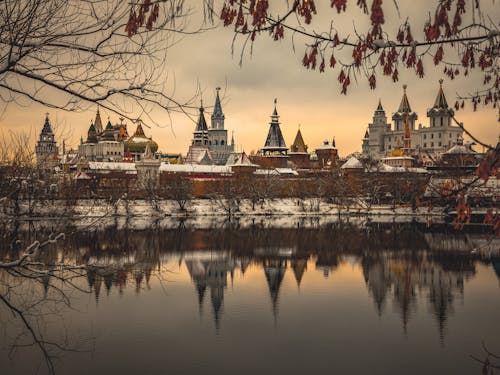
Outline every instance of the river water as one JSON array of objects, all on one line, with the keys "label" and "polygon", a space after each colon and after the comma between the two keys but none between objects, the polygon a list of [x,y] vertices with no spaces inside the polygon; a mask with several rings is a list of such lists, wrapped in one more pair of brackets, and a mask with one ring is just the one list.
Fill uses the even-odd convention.
[{"label": "river water", "polygon": [[[0,273],[2,294],[23,311],[35,334],[42,339],[58,374],[352,374],[481,374],[481,365],[473,358],[486,359],[483,346],[500,355],[500,260],[497,241],[485,232],[456,231],[444,226],[427,227],[414,223],[372,223],[334,223],[312,227],[272,228],[231,226],[199,229],[186,227],[130,229],[111,225],[77,231],[46,250],[38,261],[49,264],[63,261],[68,264],[91,266],[71,279],[71,286],[57,279],[57,269],[52,269],[41,283],[4,272]],[[0,301],[0,366],[2,374],[46,374],[47,368],[41,347],[33,344],[32,335],[17,314]],[[46,230],[21,230],[15,235],[27,243],[46,234]],[[4,259],[17,250],[5,240],[1,248]]]}]

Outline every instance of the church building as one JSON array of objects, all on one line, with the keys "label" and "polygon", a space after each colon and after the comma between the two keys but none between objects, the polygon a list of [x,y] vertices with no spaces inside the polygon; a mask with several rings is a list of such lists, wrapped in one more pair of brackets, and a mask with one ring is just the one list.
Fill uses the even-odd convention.
[{"label": "church building", "polygon": [[393,150],[403,148],[406,155],[427,154],[439,154],[453,146],[459,139],[463,138],[463,130],[458,126],[452,125],[453,109],[449,107],[442,88],[442,80],[440,80],[440,87],[434,105],[426,112],[430,122],[430,126],[424,128],[421,123],[416,128],[417,113],[412,110],[407,94],[407,86],[403,85],[404,93],[399,108],[392,116],[394,127],[389,123],[384,109],[380,101],[374,114],[372,123],[368,125],[368,130],[363,140],[363,154],[376,158],[382,158],[391,154]]}]

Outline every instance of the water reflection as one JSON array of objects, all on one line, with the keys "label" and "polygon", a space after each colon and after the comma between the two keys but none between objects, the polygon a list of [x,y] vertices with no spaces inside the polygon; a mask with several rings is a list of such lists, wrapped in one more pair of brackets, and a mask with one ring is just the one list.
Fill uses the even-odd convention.
[{"label": "water reflection", "polygon": [[[500,281],[500,262],[498,241],[483,233],[468,233],[451,231],[445,227],[434,227],[430,230],[416,223],[369,223],[365,225],[339,223],[315,228],[263,229],[258,227],[209,229],[198,230],[186,228],[133,230],[111,226],[76,233],[41,254],[38,260],[47,264],[62,262],[78,265],[86,265],[85,279],[79,281],[84,288],[90,291],[98,314],[104,303],[116,303],[115,295],[122,299],[129,289],[139,298],[144,292],[163,287],[157,280],[191,284],[187,296],[196,305],[199,318],[210,315],[212,329],[218,336],[232,318],[225,316],[227,309],[234,310],[239,292],[246,299],[248,287],[258,293],[248,297],[247,304],[265,305],[277,331],[282,315],[289,313],[286,309],[297,309],[296,301],[309,298],[314,292],[330,293],[331,289],[344,290],[349,294],[357,277],[363,283],[371,308],[371,314],[381,319],[396,312],[401,332],[410,337],[408,326],[418,313],[424,312],[434,320],[441,344],[444,345],[449,320],[453,318],[457,306],[464,305],[467,283],[478,276],[478,265],[490,267]],[[4,258],[15,258],[16,250],[4,242],[0,247],[0,252]],[[0,271],[2,285],[9,285],[13,276]],[[20,231],[17,235],[27,243],[33,234]],[[49,272],[44,280],[45,293],[53,275]],[[297,299],[290,297],[290,289],[300,292]],[[354,313],[359,307],[354,303],[348,307]],[[36,237],[45,235],[44,231],[36,231]],[[175,297],[171,295],[172,305],[175,309]],[[317,310],[317,306],[311,306],[311,311]]]}]

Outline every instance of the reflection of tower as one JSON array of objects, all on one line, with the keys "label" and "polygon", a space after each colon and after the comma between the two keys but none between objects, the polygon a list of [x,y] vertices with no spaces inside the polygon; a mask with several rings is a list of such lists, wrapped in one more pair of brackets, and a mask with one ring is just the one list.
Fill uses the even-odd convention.
[{"label": "reflection of tower", "polygon": [[280,289],[285,273],[287,265],[287,260],[284,258],[271,258],[264,260],[263,264],[265,275],[267,281],[271,299],[273,314],[275,322],[277,322],[279,302],[279,293]]},{"label": "reflection of tower", "polygon": [[386,299],[386,297],[391,287],[391,275],[386,268],[383,261],[374,261],[367,259],[363,261],[363,272],[368,289],[372,296],[379,316],[381,316]]},{"label": "reflection of tower", "polygon": [[219,259],[211,259],[207,260],[199,259],[186,259],[185,263],[189,273],[195,285],[198,298],[199,309],[201,317],[205,292],[208,287],[210,290],[210,298],[213,310],[215,326],[217,331],[219,331],[224,299],[224,290],[227,286],[227,273],[233,271],[234,267],[232,263],[227,259],[221,258]]},{"label": "reflection of tower", "polygon": [[412,275],[411,268],[405,265],[395,264],[393,267],[393,271],[395,275],[394,286],[394,298],[401,311],[404,331],[406,332],[412,306],[415,301],[415,292],[414,283],[412,280]]},{"label": "reflection of tower", "polygon": [[298,287],[300,288],[301,281],[305,272],[307,269],[307,263],[308,259],[306,258],[299,258],[297,259],[292,259],[291,264],[293,271],[297,284]]}]

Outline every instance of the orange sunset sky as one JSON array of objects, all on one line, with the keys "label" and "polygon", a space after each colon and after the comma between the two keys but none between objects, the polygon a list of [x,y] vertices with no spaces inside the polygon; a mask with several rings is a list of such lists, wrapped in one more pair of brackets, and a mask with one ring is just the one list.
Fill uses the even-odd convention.
[{"label": "orange sunset sky", "polygon": [[[290,34],[283,41],[273,42],[266,34],[256,41],[252,55],[245,54],[242,66],[239,66],[240,44],[236,43],[234,57],[231,52],[232,32],[219,26],[200,34],[184,36],[169,50],[165,65],[170,88],[175,87],[175,98],[190,98],[200,87],[208,119],[215,96],[215,87],[222,86],[223,108],[226,118],[225,125],[230,137],[233,130],[238,150],[255,151],[263,146],[268,130],[269,117],[273,109],[273,99],[278,98],[278,112],[281,117],[282,131],[288,146],[292,143],[299,125],[306,143],[311,151],[325,140],[334,137],[341,157],[361,149],[361,141],[380,97],[388,118],[398,107],[403,93],[402,84],[408,84],[408,97],[413,110],[418,114],[418,123],[428,126],[427,109],[433,105],[439,87],[438,80],[444,78],[444,90],[450,105],[454,105],[457,93],[466,94],[480,88],[482,77],[478,74],[472,74],[466,79],[461,77],[452,81],[443,76],[443,66],[434,67],[431,59],[424,60],[425,78],[419,79],[412,70],[400,69],[400,81],[396,83],[379,75],[377,89],[371,91],[364,77],[352,84],[347,96],[340,94],[337,69],[323,73],[305,70],[301,62],[305,45],[295,38],[295,52]],[[60,133],[63,128],[67,147],[77,147],[81,137],[86,138],[86,132],[95,114],[96,106],[91,105],[84,111],[77,113],[51,109],[32,103],[4,103],[4,110],[0,115],[0,132],[13,131],[30,131],[34,141],[43,124],[45,113],[49,112],[52,123]],[[157,111],[151,114],[160,125],[145,130],[159,145],[161,152],[186,154],[195,124],[187,115]],[[456,114],[456,118],[483,142],[496,145],[500,129],[497,109],[481,107],[474,113],[470,104]],[[414,30],[421,30],[422,21],[428,10],[422,11],[424,3],[436,4],[430,0],[417,3],[404,1],[399,5],[403,12],[399,17],[390,3],[386,5],[386,28],[396,27],[407,15],[415,24]],[[352,28],[354,20],[362,30],[366,23],[358,11],[352,10],[339,19],[338,25]],[[320,28],[337,14],[323,3],[311,28]],[[202,10],[197,8],[195,0],[193,4],[191,27],[196,28]],[[103,120],[111,119],[112,123],[118,122],[118,116],[102,110]],[[128,131],[130,135],[135,131],[135,125],[128,122]],[[416,39],[420,35],[415,31]]]}]

